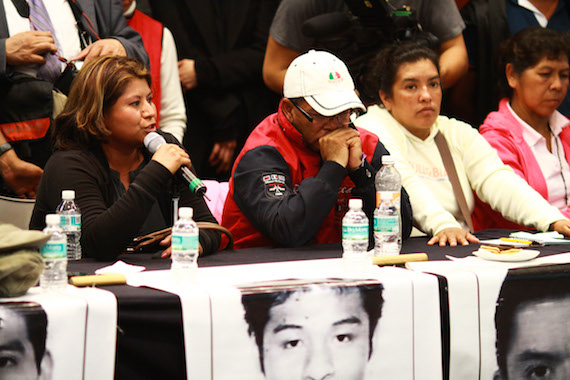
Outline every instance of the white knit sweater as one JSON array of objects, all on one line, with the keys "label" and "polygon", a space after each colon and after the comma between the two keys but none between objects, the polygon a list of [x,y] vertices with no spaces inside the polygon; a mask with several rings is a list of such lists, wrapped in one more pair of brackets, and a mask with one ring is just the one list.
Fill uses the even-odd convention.
[{"label": "white knit sweater", "polygon": [[385,108],[375,105],[369,107],[367,113],[356,120],[356,125],[378,135],[380,140],[395,158],[397,167],[402,177],[402,183],[409,195],[413,211],[415,224],[426,233],[435,234],[446,228],[455,227],[465,228],[465,223],[462,216],[434,139],[439,130],[447,141],[468,206],[472,212],[474,205],[473,190],[481,199],[508,219],[523,225],[533,226],[545,232],[554,221],[565,219],[558,209],[552,206],[507,166],[503,164],[496,152],[478,132],[468,124],[443,116],[439,116],[433,126],[427,139],[422,140],[412,134],[395,120]]}]

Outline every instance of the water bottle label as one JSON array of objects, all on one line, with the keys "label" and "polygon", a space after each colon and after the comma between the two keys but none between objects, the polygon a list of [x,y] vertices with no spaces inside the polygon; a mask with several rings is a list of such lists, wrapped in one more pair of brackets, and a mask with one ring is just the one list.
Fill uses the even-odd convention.
[{"label": "water bottle label", "polygon": [[343,240],[362,241],[367,241],[369,236],[368,235],[368,225],[355,226],[347,225],[343,225],[342,230],[342,236]]},{"label": "water bottle label", "polygon": [[50,259],[67,258],[67,244],[61,242],[53,243],[48,241],[41,249],[41,254],[44,259]]},{"label": "water bottle label", "polygon": [[391,233],[399,233],[398,218],[395,216],[388,217],[374,217],[374,232]]},{"label": "water bottle label", "polygon": [[81,229],[81,215],[61,215],[60,218],[60,227],[65,231],[80,231]]},{"label": "water bottle label", "polygon": [[199,240],[198,235],[172,235],[172,251],[184,251],[197,252],[199,248]]}]

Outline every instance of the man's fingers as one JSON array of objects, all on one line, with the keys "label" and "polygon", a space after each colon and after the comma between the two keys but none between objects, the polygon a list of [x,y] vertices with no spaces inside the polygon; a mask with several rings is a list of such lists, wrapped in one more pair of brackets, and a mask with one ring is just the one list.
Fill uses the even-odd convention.
[{"label": "man's fingers", "polygon": [[93,59],[98,57],[101,55],[102,47],[102,46],[95,44],[91,45],[90,44],[91,48],[88,52],[84,59],[85,64],[86,63]]},{"label": "man's fingers", "polygon": [[215,167],[216,166],[221,162],[221,160],[218,154],[214,155],[211,155],[209,161],[210,165]]},{"label": "man's fingers", "polygon": [[37,64],[42,65],[46,63],[46,61],[44,57],[40,55],[36,54],[31,54],[28,60],[29,64]]},{"label": "man's fingers", "polygon": [[220,151],[220,145],[217,143],[215,143],[212,149],[209,159],[211,161],[215,159],[218,155]]},{"label": "man's fingers", "polygon": [[69,61],[79,61],[84,60],[84,58],[88,55],[90,48],[91,50],[91,45],[89,46],[83,50],[76,56]]},{"label": "man's fingers", "polygon": [[31,47],[32,52],[38,54],[53,53],[57,52],[58,48],[56,47],[58,46],[53,43],[53,39],[52,41],[45,40],[47,41],[42,41],[35,44]]}]

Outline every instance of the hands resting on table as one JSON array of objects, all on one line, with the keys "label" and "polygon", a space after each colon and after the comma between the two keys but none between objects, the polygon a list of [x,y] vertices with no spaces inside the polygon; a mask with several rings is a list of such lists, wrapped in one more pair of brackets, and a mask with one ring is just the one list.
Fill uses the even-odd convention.
[{"label": "hands resting on table", "polygon": [[[440,246],[445,246],[448,242],[450,246],[457,246],[457,244],[466,245],[470,243],[478,243],[479,239],[466,230],[459,228],[448,228],[439,232],[430,239],[427,244],[432,245],[439,243]],[[570,220],[566,219],[562,219],[551,224],[550,229],[560,233],[566,236],[570,236]]]},{"label": "hands resting on table", "polygon": [[470,243],[478,243],[479,239],[473,235],[468,231],[461,228],[447,228],[435,234],[428,242],[427,245],[433,245],[437,243],[441,246],[445,246],[448,242],[450,246],[457,246],[458,243],[462,245],[467,245]]}]

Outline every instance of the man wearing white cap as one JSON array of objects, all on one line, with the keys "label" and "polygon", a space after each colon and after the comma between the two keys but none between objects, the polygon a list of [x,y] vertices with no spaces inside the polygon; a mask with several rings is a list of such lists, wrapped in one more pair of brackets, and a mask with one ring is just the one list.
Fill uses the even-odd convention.
[{"label": "man wearing white cap", "polygon": [[[284,97],[280,103],[278,112],[267,117],[251,133],[235,162],[229,184],[229,193],[225,204],[222,224],[233,232],[235,248],[263,246],[300,246],[312,244],[341,242],[341,221],[347,208],[348,199],[354,197],[363,199],[364,209],[370,220],[375,206],[374,176],[381,165],[381,155],[389,154],[376,136],[352,126],[351,121],[364,107],[354,90],[354,84],[346,66],[341,60],[328,52],[311,50],[295,59],[288,68],[284,83]],[[407,238],[411,230],[412,213],[407,194],[402,190],[401,205],[403,238]]]}]

